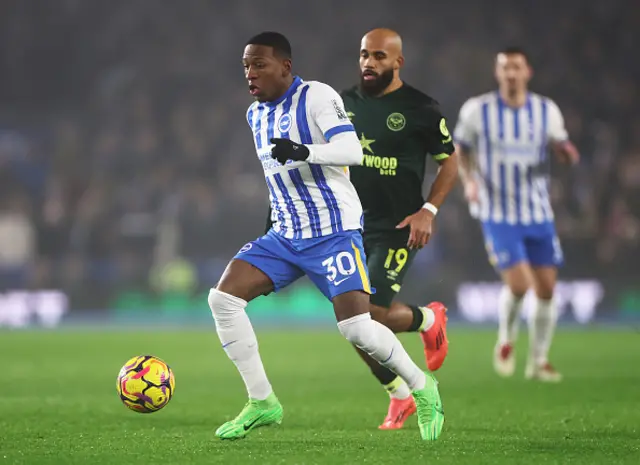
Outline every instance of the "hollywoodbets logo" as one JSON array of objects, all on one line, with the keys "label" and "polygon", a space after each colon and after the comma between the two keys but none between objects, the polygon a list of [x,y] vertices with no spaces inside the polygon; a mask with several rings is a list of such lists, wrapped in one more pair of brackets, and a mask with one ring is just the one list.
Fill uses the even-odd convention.
[{"label": "hollywoodbets logo", "polygon": [[398,159],[395,157],[383,157],[375,155],[371,145],[375,142],[375,140],[366,138],[363,132],[360,138],[360,143],[363,150],[363,159],[361,165],[365,167],[378,169],[381,176],[395,176],[398,165]]},{"label": "hollywoodbets logo", "polygon": [[398,161],[396,157],[380,157],[380,156],[364,154],[362,164],[362,166],[371,168],[375,168],[380,170],[380,175],[387,176],[396,176],[396,170],[398,165]]}]

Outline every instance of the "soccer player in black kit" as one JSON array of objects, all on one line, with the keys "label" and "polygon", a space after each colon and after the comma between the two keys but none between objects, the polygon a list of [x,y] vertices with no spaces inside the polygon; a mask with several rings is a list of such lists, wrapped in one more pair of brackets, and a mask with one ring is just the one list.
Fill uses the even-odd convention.
[{"label": "soccer player in black kit", "polygon": [[[364,209],[364,242],[371,283],[377,292],[371,296],[370,310],[372,317],[396,332],[418,332],[422,338],[428,369],[434,371],[441,366],[448,352],[445,306],[438,301],[425,305],[410,305],[393,301],[419,249],[427,244],[431,235],[433,222],[439,208],[457,180],[458,168],[452,138],[436,101],[427,95],[403,82],[400,77],[400,70],[404,62],[401,37],[390,29],[373,29],[362,38],[360,52],[360,84],[340,93],[362,145],[364,156],[361,166],[350,166],[350,178],[356,189]],[[362,351],[357,350],[390,395],[390,407],[380,429],[399,429],[416,409],[409,387],[398,377]],[[439,170],[426,201],[421,194],[428,155],[439,163]]]}]

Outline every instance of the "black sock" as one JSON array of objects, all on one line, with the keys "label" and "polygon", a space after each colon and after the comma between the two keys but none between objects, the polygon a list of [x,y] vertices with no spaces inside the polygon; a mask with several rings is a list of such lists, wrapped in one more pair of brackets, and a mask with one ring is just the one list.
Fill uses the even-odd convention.
[{"label": "black sock", "polygon": [[417,306],[411,305],[407,306],[412,310],[413,316],[413,320],[409,328],[408,327],[408,332],[417,332],[422,324],[424,319],[424,315],[422,311]]},{"label": "black sock", "polygon": [[396,379],[398,375],[393,372],[380,364],[379,368],[372,369],[372,372],[382,385],[385,386],[387,385]]}]

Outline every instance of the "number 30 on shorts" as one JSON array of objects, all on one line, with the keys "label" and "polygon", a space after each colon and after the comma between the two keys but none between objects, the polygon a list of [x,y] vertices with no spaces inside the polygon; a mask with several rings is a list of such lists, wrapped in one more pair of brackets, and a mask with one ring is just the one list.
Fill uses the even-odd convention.
[{"label": "number 30 on shorts", "polygon": [[345,251],[339,253],[334,257],[330,257],[323,261],[322,265],[326,268],[328,281],[333,282],[339,274],[346,277],[354,274],[357,269],[355,259],[352,253]]}]

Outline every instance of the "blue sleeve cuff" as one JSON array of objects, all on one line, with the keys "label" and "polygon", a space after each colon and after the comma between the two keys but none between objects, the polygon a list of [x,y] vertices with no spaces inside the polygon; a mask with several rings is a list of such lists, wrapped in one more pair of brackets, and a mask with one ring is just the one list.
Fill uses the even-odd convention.
[{"label": "blue sleeve cuff", "polygon": [[352,131],[355,132],[355,127],[351,124],[343,124],[345,125],[340,125],[332,128],[328,130],[324,133],[324,137],[327,142],[334,136],[341,133],[346,132]]}]

